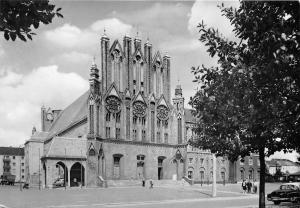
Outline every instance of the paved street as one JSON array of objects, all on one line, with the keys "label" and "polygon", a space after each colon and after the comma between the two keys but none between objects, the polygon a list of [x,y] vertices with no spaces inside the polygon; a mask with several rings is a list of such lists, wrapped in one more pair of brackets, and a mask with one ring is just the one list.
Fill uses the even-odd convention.
[{"label": "paved street", "polygon": [[[229,184],[225,186],[218,185],[218,194],[216,198],[211,198],[210,193],[211,187],[206,185],[203,186],[197,185],[190,187],[186,186],[182,187],[154,187],[153,189],[138,187],[110,188],[104,189],[71,189],[67,190],[61,189],[44,190],[32,189],[20,191],[17,186],[12,187],[6,186],[0,186],[0,203],[8,207],[13,208],[67,208],[80,207],[84,208],[93,207],[97,208],[108,207],[141,207],[145,208],[156,207],[176,208],[189,207],[232,208],[242,207],[243,208],[257,207],[258,201],[258,195],[252,194],[244,194],[240,193],[240,184],[235,184],[233,185]],[[267,184],[266,191],[267,193],[276,188],[279,184]],[[275,207],[279,206],[271,206]]]}]

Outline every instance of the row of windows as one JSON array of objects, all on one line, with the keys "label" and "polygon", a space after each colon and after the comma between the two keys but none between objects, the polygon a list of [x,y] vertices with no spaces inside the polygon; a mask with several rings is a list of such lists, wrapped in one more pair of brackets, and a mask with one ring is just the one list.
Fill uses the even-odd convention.
[{"label": "row of windows", "polygon": [[[168,133],[164,133],[164,141],[161,140],[161,133],[159,132],[157,132],[157,142],[160,143],[168,143]],[[110,127],[106,127],[106,138],[111,138],[111,129]],[[116,139],[121,139],[121,137],[120,128],[116,128],[116,136],[115,134]],[[134,128],[132,134],[133,140],[137,140],[138,135],[137,134],[137,130],[135,129]],[[146,130],[142,130],[142,136],[141,134],[142,138],[142,141],[146,141]]]},{"label": "row of windows", "polygon": [[[133,118],[133,123],[134,125],[138,123],[137,122],[141,123],[143,126],[146,125],[146,118],[139,118],[135,116]],[[160,126],[167,128],[168,128],[168,121],[166,120],[167,121],[162,121],[158,119],[157,122],[157,127],[162,127]],[[111,121],[111,114],[109,111],[106,115],[106,120],[107,122]],[[120,113],[117,113],[116,116],[116,123],[120,123],[120,117],[121,117]]]},{"label": "row of windows", "polygon": [[[11,157],[9,155],[5,155],[4,157],[5,159],[9,159]],[[12,156],[12,159],[16,159],[16,156]],[[21,159],[24,159],[24,156],[22,156]]]},{"label": "row of windows", "polygon": [[[251,156],[248,160],[248,163],[251,167],[253,164],[253,159]],[[242,158],[240,160],[240,165],[244,165],[245,160],[246,159]],[[258,159],[257,157],[257,161],[258,167],[260,164],[259,157]]]},{"label": "row of windows", "polygon": [[[16,166],[16,163],[15,162],[11,163],[14,165],[12,166]],[[24,163],[21,163],[21,166],[24,166]]]},{"label": "row of windows", "polygon": [[[204,162],[204,158],[200,158],[199,161],[200,164],[202,165]],[[221,159],[220,162],[220,163],[224,165],[225,163],[225,159]],[[192,164],[193,162],[193,158],[189,158],[189,163]],[[213,163],[213,159],[211,159],[211,165]],[[207,161],[208,163],[208,160]]]}]

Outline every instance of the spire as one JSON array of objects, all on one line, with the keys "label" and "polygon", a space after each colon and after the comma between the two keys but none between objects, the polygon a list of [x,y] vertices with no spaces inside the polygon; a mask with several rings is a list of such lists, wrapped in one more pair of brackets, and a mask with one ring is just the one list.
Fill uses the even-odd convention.
[{"label": "spire", "polygon": [[99,76],[99,69],[98,71],[97,66],[95,62],[95,55],[93,58],[92,65],[90,71],[90,79],[94,79],[98,80]]},{"label": "spire", "polygon": [[95,60],[96,58],[94,54],[92,64],[92,68],[97,68],[97,66]]},{"label": "spire", "polygon": [[34,126],[33,125],[32,134],[33,135],[34,135],[36,131],[36,127]]},{"label": "spire", "polygon": [[182,97],[182,88],[181,87],[179,77],[178,79],[178,84],[176,85],[175,92],[175,96],[178,97]]}]

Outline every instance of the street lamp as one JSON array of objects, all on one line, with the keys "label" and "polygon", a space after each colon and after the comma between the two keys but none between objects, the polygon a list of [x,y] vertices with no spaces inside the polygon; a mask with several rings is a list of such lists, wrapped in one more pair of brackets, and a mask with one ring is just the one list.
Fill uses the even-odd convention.
[{"label": "street lamp", "polygon": [[19,158],[19,165],[20,167],[19,170],[20,168],[19,172],[20,170],[19,176],[20,190],[21,192],[22,190],[21,175],[21,168],[22,170],[21,166],[22,162],[21,164],[22,153],[21,148],[22,145],[20,145],[19,148],[19,152],[20,152],[19,156],[20,160]]}]

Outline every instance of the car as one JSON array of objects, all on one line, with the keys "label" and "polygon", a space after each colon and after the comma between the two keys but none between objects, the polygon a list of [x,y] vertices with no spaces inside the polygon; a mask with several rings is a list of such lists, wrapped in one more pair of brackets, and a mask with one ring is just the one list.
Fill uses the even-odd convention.
[{"label": "car", "polygon": [[295,203],[300,202],[300,183],[286,183],[281,185],[280,185],[279,189],[278,189],[267,195],[267,200],[269,201],[273,201],[276,206],[282,202],[291,202]]},{"label": "car", "polygon": [[53,184],[53,187],[63,187],[65,183],[64,184],[64,179],[63,178],[59,178],[55,180]]}]

